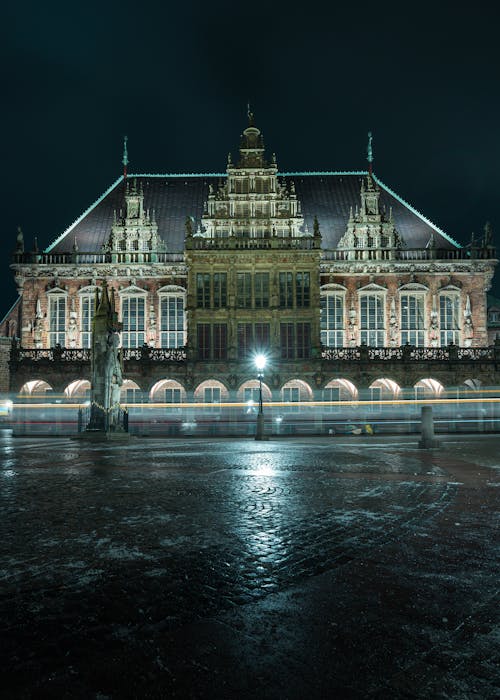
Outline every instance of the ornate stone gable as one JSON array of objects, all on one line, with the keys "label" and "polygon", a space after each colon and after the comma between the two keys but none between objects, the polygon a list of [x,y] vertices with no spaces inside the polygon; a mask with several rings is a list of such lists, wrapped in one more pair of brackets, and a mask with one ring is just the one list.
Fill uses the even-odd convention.
[{"label": "ornate stone gable", "polygon": [[394,259],[394,251],[403,248],[405,244],[396,229],[391,208],[388,217],[380,206],[380,189],[370,173],[361,181],[360,198],[360,208],[356,207],[355,212],[351,207],[346,232],[337,245],[339,249],[348,249],[353,252],[349,257],[353,259]]},{"label": "ornate stone gable", "polygon": [[109,239],[103,247],[104,251],[112,253],[112,262],[127,262],[131,260],[139,263],[145,255],[166,251],[166,244],[158,235],[158,228],[155,218],[155,211],[144,210],[144,195],[142,181],[138,189],[135,179],[131,185],[127,181],[125,193],[124,209],[120,209],[118,213],[114,210],[114,218]]},{"label": "ornate stone gable", "polygon": [[227,180],[218,184],[217,189],[210,183],[208,200],[197,235],[209,238],[262,238],[287,237],[292,238],[309,236],[309,232],[303,230],[304,220],[293,181],[287,185],[285,181],[278,178],[278,170],[275,153],[270,163],[266,162],[262,133],[253,125],[253,115],[250,115],[250,124],[243,132],[241,141],[239,163],[234,165],[229,153],[227,164]]}]

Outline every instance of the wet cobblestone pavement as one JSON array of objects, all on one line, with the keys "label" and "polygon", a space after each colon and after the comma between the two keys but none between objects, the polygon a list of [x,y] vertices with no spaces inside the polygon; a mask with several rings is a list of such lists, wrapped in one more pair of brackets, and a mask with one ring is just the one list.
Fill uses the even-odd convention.
[{"label": "wet cobblestone pavement", "polygon": [[500,697],[499,534],[500,437],[445,438],[441,450],[418,450],[415,438],[360,437],[277,440],[259,444],[251,440],[132,440],[129,445],[56,439],[12,438],[8,431],[0,431],[0,616],[1,622],[0,663],[2,698],[280,698],[496,698]]}]

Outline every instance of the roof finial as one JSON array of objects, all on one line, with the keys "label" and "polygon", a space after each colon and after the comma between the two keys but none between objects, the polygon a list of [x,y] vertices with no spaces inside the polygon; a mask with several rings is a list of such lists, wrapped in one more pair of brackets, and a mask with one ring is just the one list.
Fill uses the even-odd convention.
[{"label": "roof finial", "polygon": [[123,176],[125,180],[127,177],[127,166],[129,162],[128,158],[128,154],[127,145],[128,137],[124,135],[123,155],[122,164],[123,162],[124,169]]},{"label": "roof finial", "polygon": [[252,111],[251,110],[250,103],[248,100],[247,105],[247,115],[249,123],[249,126],[254,126],[254,115]]},{"label": "roof finial", "polygon": [[368,135],[367,153],[368,169],[369,175],[373,174],[372,173],[373,154],[372,145],[372,132],[370,131],[369,130]]},{"label": "roof finial", "polygon": [[16,248],[16,252],[21,253],[25,252],[24,251],[24,237],[23,232],[20,226],[19,225],[17,231]]}]

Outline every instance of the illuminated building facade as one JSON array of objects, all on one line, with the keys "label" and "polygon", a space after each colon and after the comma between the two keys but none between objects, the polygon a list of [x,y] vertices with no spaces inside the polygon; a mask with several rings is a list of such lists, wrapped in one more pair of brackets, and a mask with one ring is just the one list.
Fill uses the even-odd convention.
[{"label": "illuminated building facade", "polygon": [[80,397],[88,388],[90,339],[96,292],[105,279],[113,292],[123,327],[124,399],[219,402],[254,398],[258,382],[252,358],[257,351],[269,358],[263,385],[264,400],[298,401],[355,399],[364,392],[383,398],[397,396],[402,389],[419,389],[432,395],[467,382],[498,384],[500,356],[488,342],[486,297],[497,261],[488,225],[482,239],[463,248],[378,180],[372,169],[371,136],[368,148],[368,170],[361,172],[279,173],[276,156],[266,159],[262,135],[251,119],[243,132],[237,162],[229,154],[225,173],[186,175],[127,175],[124,155],[125,173],[46,250],[26,252],[20,231],[12,264],[20,296],[1,324],[2,337],[18,338],[10,364],[10,390],[31,393],[48,389]]}]

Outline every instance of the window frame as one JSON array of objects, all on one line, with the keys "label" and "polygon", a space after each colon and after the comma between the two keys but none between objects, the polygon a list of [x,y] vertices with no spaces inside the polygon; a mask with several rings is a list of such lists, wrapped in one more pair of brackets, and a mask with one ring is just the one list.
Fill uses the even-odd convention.
[{"label": "window frame", "polygon": [[[123,348],[138,348],[146,343],[146,337],[147,321],[146,317],[147,309],[147,294],[146,290],[136,287],[131,287],[119,292],[120,302],[120,318],[122,323],[121,338],[121,344]],[[136,311],[135,315],[136,321],[136,328],[130,329],[131,307],[132,302],[136,302]],[[141,318],[140,307],[143,306],[143,313]],[[128,306],[128,311],[125,316],[125,307]],[[128,318],[129,329],[125,326]],[[140,327],[142,317],[142,328]]]},{"label": "window frame", "polygon": [[[158,290],[158,343],[160,348],[173,349],[180,348],[186,345],[187,328],[186,317],[186,291],[184,288],[171,285]],[[164,327],[165,318],[170,325],[170,301],[175,300],[175,310],[173,321],[175,328]],[[165,301],[167,304],[167,314],[162,313]]]}]

